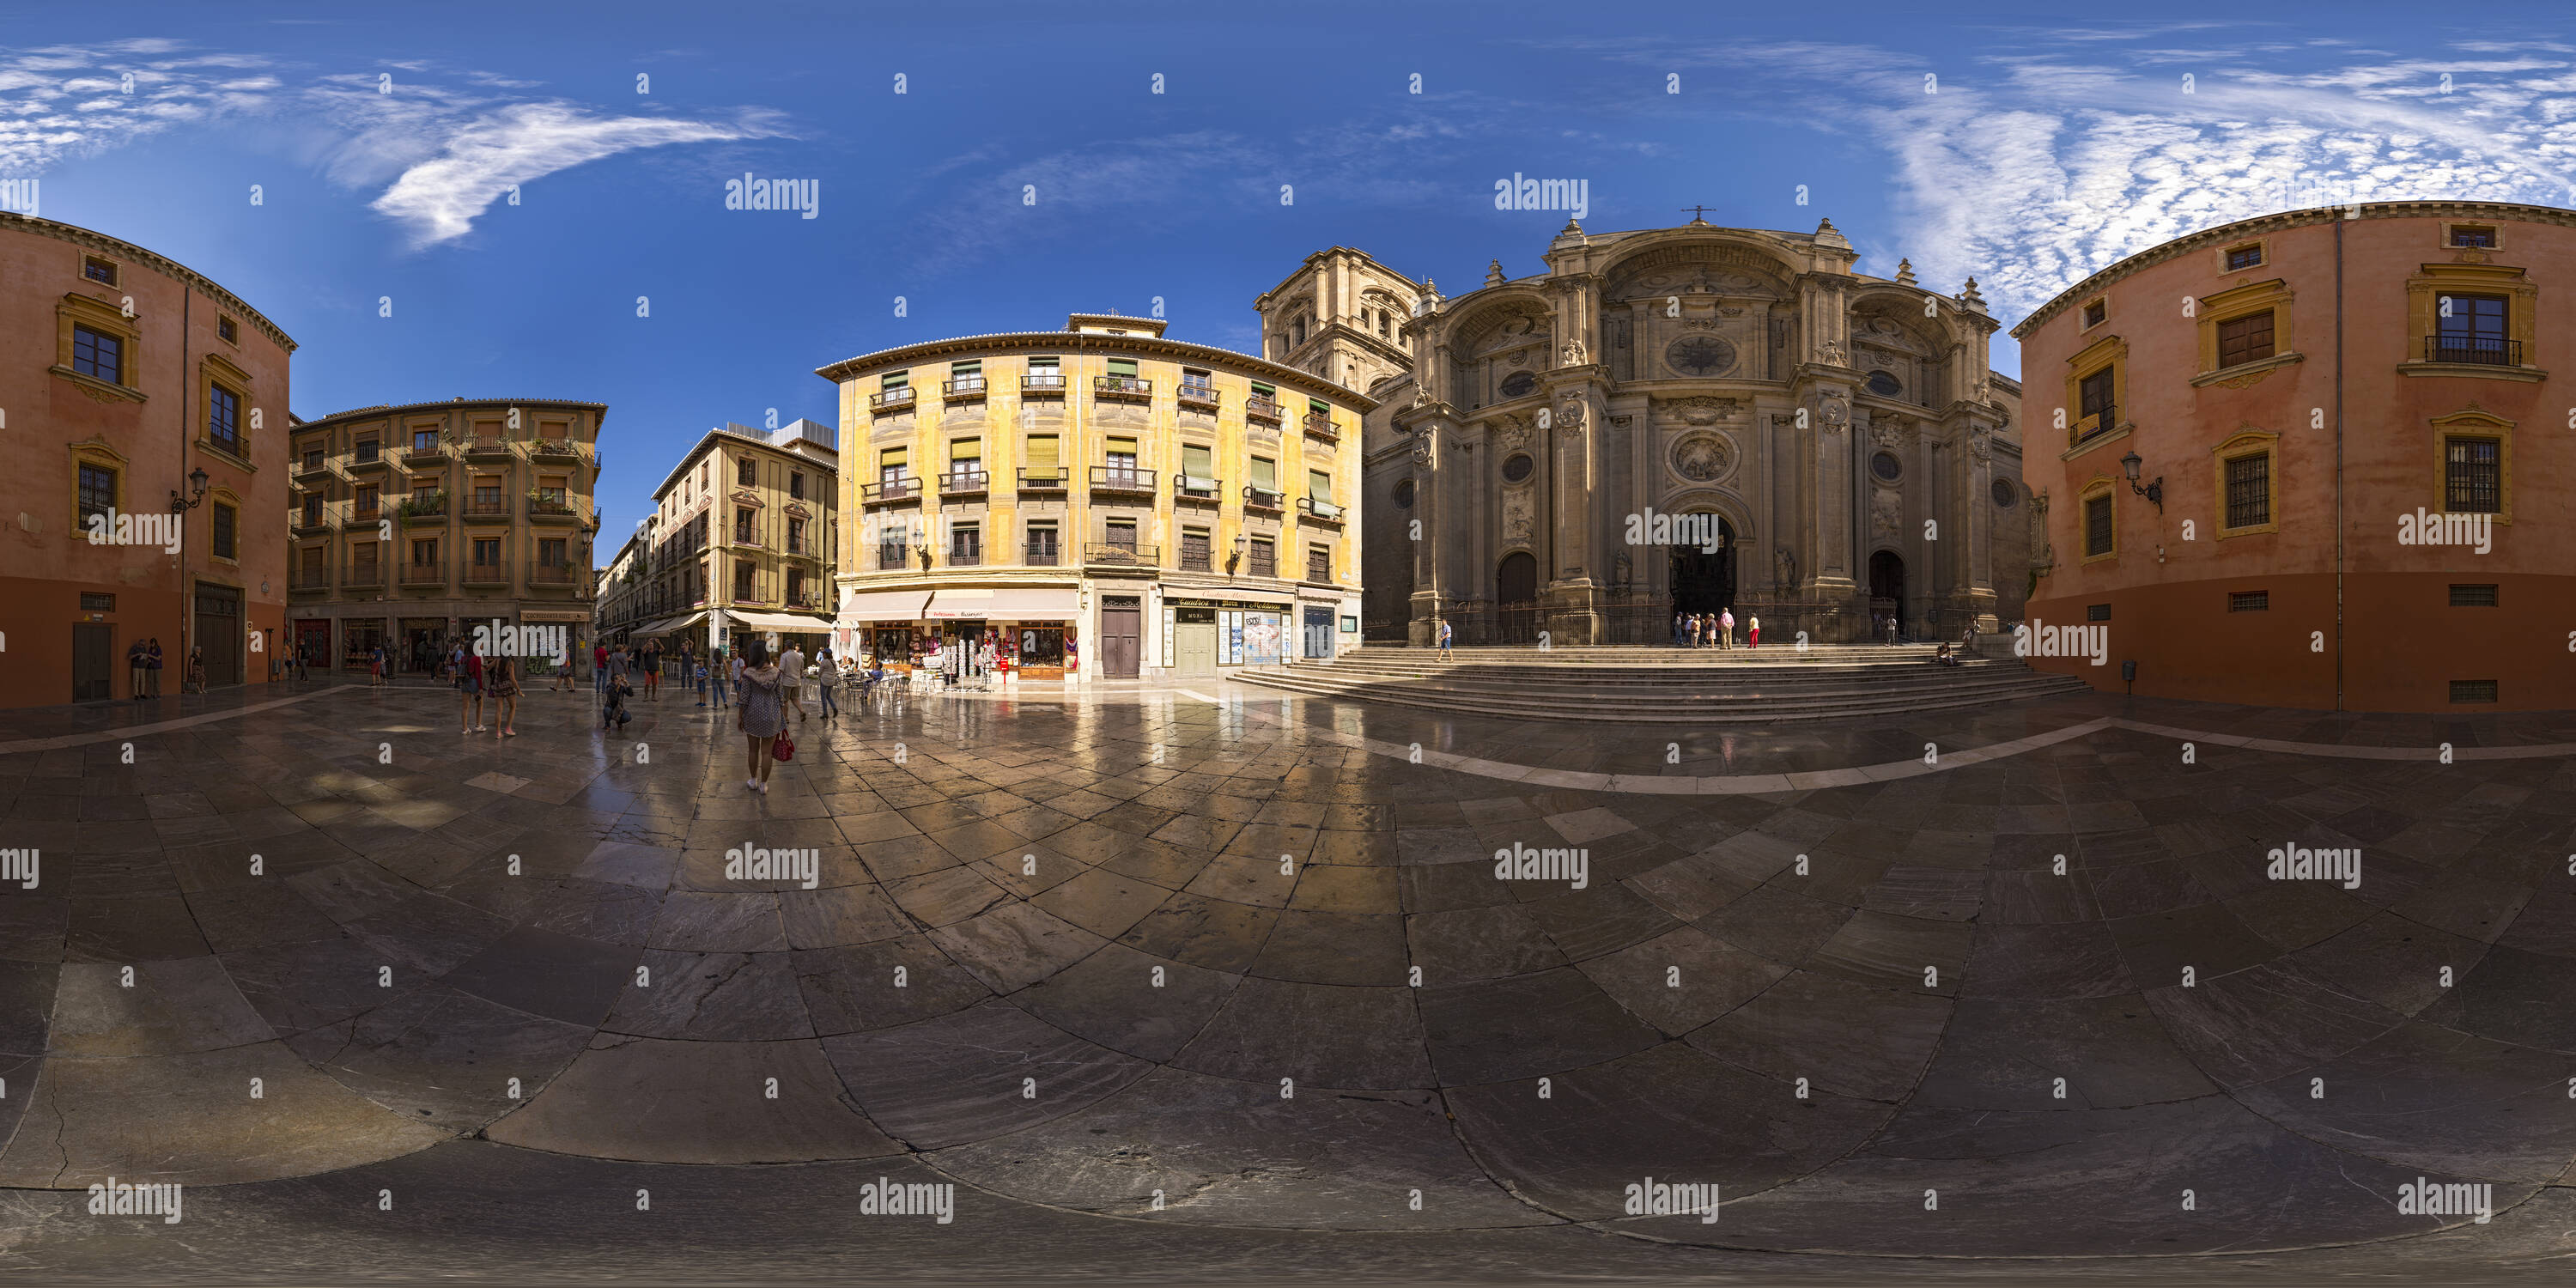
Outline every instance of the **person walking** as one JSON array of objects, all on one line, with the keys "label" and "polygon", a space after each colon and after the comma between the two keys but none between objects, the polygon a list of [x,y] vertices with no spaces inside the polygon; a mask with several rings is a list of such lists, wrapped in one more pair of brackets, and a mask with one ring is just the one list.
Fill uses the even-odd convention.
[{"label": "person walking", "polygon": [[663,657],[660,640],[648,640],[644,646],[641,661],[645,679],[645,687],[648,701],[657,701],[663,664]]},{"label": "person walking", "polygon": [[579,645],[568,637],[556,682],[552,687],[552,691],[572,691],[575,683]]},{"label": "person walking", "polygon": [[1672,627],[1672,643],[1677,648],[1684,647],[1685,619],[1681,613],[1677,612],[1673,618]]},{"label": "person walking", "polygon": [[807,719],[801,703],[802,682],[804,678],[805,656],[791,638],[777,663],[779,674],[778,682],[784,710],[793,710],[800,723]]},{"label": "person walking", "polygon": [[708,704],[708,684],[709,668],[707,659],[695,659],[691,664],[690,679],[696,691],[696,699],[695,706],[702,708]]},{"label": "person walking", "polygon": [[192,646],[189,655],[183,690],[183,692],[206,693],[206,677],[201,646]]},{"label": "person walking", "polygon": [[1688,643],[1687,647],[1694,650],[1699,649],[1702,630],[1702,623],[1699,615],[1693,614],[1687,617]]},{"label": "person walking", "polygon": [[517,660],[504,654],[489,670],[491,691],[494,699],[495,719],[501,723],[496,733],[496,741],[517,735],[512,725],[520,692]]},{"label": "person walking", "polygon": [[605,641],[596,641],[593,650],[595,691],[605,694],[609,654],[610,651]]},{"label": "person walking", "polygon": [[748,772],[746,789],[765,794],[774,760],[773,745],[785,727],[779,666],[769,663],[764,642],[754,639],[743,644],[742,699],[737,711],[737,727],[747,738]]},{"label": "person walking", "polygon": [[1758,649],[1760,626],[1758,616],[1748,615],[1748,649]]},{"label": "person walking", "polygon": [[1441,658],[1445,661],[1454,661],[1454,654],[1452,650],[1454,635],[1452,624],[1444,618],[1440,621],[1438,629],[1438,645]]},{"label": "person walking", "polygon": [[1732,640],[1735,620],[1730,608],[1721,609],[1718,634],[1718,647],[1723,650],[1732,651]]},{"label": "person walking", "polygon": [[740,650],[738,646],[732,650],[720,650],[720,660],[713,682],[718,692],[718,706],[738,705],[743,664]]},{"label": "person walking", "polygon": [[459,639],[450,653],[448,669],[460,698],[460,734],[466,734],[488,731],[482,723],[484,690],[484,671],[482,660]]},{"label": "person walking", "polygon": [[821,647],[816,655],[818,704],[823,715],[827,720],[839,714],[834,691],[840,679],[838,662],[828,644]]},{"label": "person walking", "polygon": [[386,653],[382,643],[378,642],[371,647],[369,654],[371,677],[371,688],[385,684]]}]

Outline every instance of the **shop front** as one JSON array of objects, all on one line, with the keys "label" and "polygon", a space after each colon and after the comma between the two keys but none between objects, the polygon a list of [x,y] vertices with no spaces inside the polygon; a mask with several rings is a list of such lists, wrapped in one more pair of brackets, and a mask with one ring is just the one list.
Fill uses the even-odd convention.
[{"label": "shop front", "polygon": [[968,665],[957,673],[973,675],[976,667],[987,666],[1003,677],[1060,682],[1077,671],[1076,639],[1080,592],[1075,586],[1021,587],[941,587],[923,610],[924,621],[939,628],[942,650]]},{"label": "shop front", "polygon": [[343,645],[341,659],[341,666],[364,672],[369,671],[374,650],[387,642],[386,622],[382,619],[368,618],[343,618]]},{"label": "shop front", "polygon": [[454,634],[450,618],[409,618],[400,619],[400,639],[395,666],[397,673],[414,674],[433,674],[441,664]]},{"label": "shop front", "polygon": [[328,668],[331,663],[332,618],[306,618],[293,621],[292,629],[298,656],[308,669],[316,665]]},{"label": "shop front", "polygon": [[1207,675],[1240,666],[1275,666],[1287,663],[1292,652],[1289,637],[1295,607],[1286,601],[1167,597],[1163,602],[1166,631],[1164,657],[1175,676]]},{"label": "shop front", "polygon": [[[591,616],[579,610],[523,609],[518,616],[521,625],[540,626],[561,630],[561,638],[568,648],[579,646],[581,638],[590,628]],[[553,650],[553,656],[527,659],[524,663],[524,674],[529,677],[554,677],[564,672],[566,660],[562,650]]]}]

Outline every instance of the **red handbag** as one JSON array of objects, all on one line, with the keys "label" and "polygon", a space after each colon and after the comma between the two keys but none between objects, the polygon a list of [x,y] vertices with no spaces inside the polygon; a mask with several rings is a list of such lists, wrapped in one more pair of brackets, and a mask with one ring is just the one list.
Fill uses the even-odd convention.
[{"label": "red handbag", "polygon": [[776,761],[784,762],[792,760],[795,748],[792,740],[782,732],[773,742],[773,756]]}]

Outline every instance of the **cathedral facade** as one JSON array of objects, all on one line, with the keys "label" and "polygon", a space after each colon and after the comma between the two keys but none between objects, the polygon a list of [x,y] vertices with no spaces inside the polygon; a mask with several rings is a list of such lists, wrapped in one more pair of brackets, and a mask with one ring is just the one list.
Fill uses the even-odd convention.
[{"label": "cathedral facade", "polygon": [[1677,228],[1591,235],[1572,222],[1546,247],[1544,273],[1510,279],[1496,263],[1480,289],[1448,299],[1347,247],[1320,252],[1260,300],[1266,357],[1364,391],[1381,404],[1363,423],[1365,628],[1372,640],[1430,643],[1445,619],[1463,642],[1658,643],[1668,639],[1676,612],[1761,616],[1769,643],[1868,639],[1886,617],[1912,638],[1949,638],[2018,618],[2029,585],[2031,498],[2020,482],[2020,385],[1988,369],[1989,316],[1972,280],[1955,296],[1923,289],[1904,264],[1893,279],[1853,273],[1856,252],[1828,220],[1810,234],[1723,228],[1697,221]]}]

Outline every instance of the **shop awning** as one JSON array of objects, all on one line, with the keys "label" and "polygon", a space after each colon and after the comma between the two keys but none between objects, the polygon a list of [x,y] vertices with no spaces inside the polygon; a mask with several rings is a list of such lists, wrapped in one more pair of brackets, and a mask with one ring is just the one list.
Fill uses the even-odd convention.
[{"label": "shop awning", "polygon": [[911,622],[920,620],[931,597],[929,590],[916,590],[852,593],[845,598],[836,619],[836,624],[843,627],[882,622]]},{"label": "shop awning", "polygon": [[795,633],[822,633],[831,629],[834,622],[821,616],[778,612],[755,612],[735,610],[726,610],[728,617],[739,626],[756,630]]},{"label": "shop awning", "polygon": [[707,615],[705,609],[689,614],[657,621],[636,629],[633,634],[645,636],[657,636],[669,634],[695,625],[704,620]]},{"label": "shop awning", "polygon": [[942,588],[938,589],[922,616],[932,620],[972,619],[1010,621],[1072,621],[1077,617],[1078,591],[1069,587]]}]

